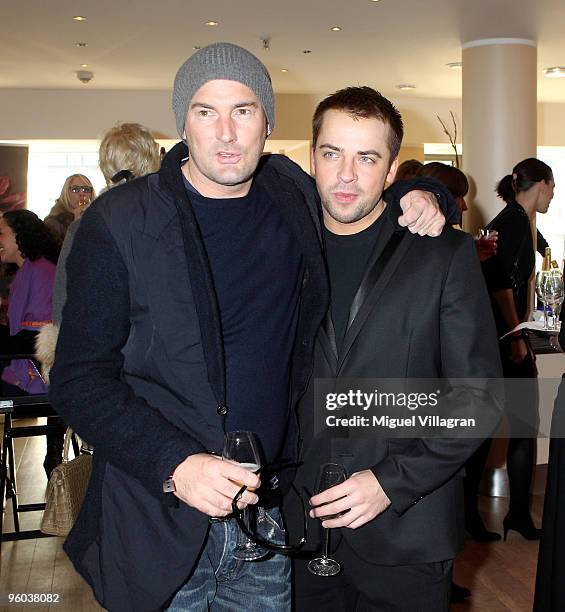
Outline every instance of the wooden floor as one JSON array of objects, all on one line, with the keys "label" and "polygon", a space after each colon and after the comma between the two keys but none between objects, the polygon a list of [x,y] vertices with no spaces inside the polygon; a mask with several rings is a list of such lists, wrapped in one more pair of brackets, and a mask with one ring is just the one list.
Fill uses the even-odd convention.
[{"label": "wooden floor", "polygon": [[[0,611],[23,612],[30,609],[46,610],[61,612],[86,612],[103,610],[95,601],[88,586],[76,572],[62,550],[62,538],[51,537],[14,542],[3,542],[1,550]],[[464,552],[457,558],[455,569],[456,583],[472,588],[472,595],[467,603],[452,606],[452,612],[530,612],[532,607],[538,547],[536,542],[528,542],[514,532],[509,532],[508,541],[482,544],[467,540]],[[16,451],[20,503],[42,502],[46,479],[41,466],[45,450],[44,437],[16,440]],[[506,512],[507,502],[505,498],[481,498],[481,510],[488,527],[498,532],[502,531],[502,520]],[[59,603],[50,605],[43,604],[20,606],[8,603],[8,593],[50,593],[59,595]],[[21,520],[22,528],[37,529],[40,521],[40,513],[26,513]],[[533,507],[534,520],[539,526],[543,501],[540,495],[535,495]],[[4,531],[11,531],[13,527],[11,508],[9,502],[6,506]]]},{"label": "wooden floor", "polygon": [[[488,544],[481,544],[470,539],[466,540],[464,551],[457,558],[455,564],[454,579],[457,584],[471,588],[472,594],[465,604],[452,605],[452,612],[531,612],[534,592],[538,550],[538,542],[529,542],[513,531],[509,531],[507,542],[500,541]],[[502,522],[507,510],[507,498],[484,497],[479,504],[487,527],[502,534]],[[532,515],[537,526],[541,526],[541,515],[543,508],[543,498],[539,495],[534,495]]]},{"label": "wooden floor", "polygon": [[[104,610],[95,602],[89,587],[77,573],[62,549],[63,538],[53,537],[2,543],[1,552],[0,585],[0,611],[13,612],[24,612],[31,609],[62,612],[86,612]],[[40,436],[33,438],[22,438],[15,440],[19,503],[34,503],[43,501],[47,481],[42,465],[45,452],[45,437]],[[8,602],[9,593],[38,593],[59,595],[59,603],[50,605],[42,604],[19,606]],[[38,529],[41,517],[41,512],[20,513],[20,529]],[[3,532],[12,531],[13,525],[11,504],[8,500],[5,509],[4,525]]]}]

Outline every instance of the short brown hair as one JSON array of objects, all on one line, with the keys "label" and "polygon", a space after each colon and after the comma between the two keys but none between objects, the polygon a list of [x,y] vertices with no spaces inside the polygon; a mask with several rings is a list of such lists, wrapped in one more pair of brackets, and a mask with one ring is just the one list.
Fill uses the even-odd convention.
[{"label": "short brown hair", "polygon": [[416,177],[418,171],[422,168],[424,164],[420,161],[415,159],[409,159],[402,162],[398,167],[393,181],[410,180]]},{"label": "short brown hair", "polygon": [[430,177],[437,180],[447,187],[451,194],[454,198],[465,197],[469,189],[469,185],[467,177],[462,171],[455,167],[439,162],[431,162],[422,166],[416,176]]},{"label": "short brown hair", "polygon": [[329,110],[342,111],[356,118],[373,118],[381,121],[390,127],[388,143],[391,163],[398,156],[404,132],[402,118],[398,110],[390,101],[377,91],[367,86],[343,88],[321,101],[314,113],[312,125],[313,137],[313,144],[315,148],[320,132],[324,115]]}]

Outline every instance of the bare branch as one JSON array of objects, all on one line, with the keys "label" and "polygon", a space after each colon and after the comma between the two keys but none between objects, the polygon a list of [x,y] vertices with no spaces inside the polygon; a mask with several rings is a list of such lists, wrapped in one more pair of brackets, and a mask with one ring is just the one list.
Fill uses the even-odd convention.
[{"label": "bare branch", "polygon": [[456,144],[457,140],[457,125],[455,117],[453,111],[450,111],[450,113],[454,128],[453,136],[441,118],[437,114],[436,116],[443,128],[444,132],[448,137],[451,145],[454,151],[455,157],[455,163],[457,168],[461,167],[459,157],[457,150]]}]

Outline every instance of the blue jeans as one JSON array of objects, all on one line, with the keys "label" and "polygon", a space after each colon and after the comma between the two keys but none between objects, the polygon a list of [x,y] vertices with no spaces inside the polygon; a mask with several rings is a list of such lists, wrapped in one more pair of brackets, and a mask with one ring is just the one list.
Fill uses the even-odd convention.
[{"label": "blue jeans", "polygon": [[[186,583],[177,593],[168,608],[169,612],[235,612],[253,610],[264,612],[289,612],[291,605],[291,583],[290,579],[291,565],[289,557],[277,554],[271,555],[258,561],[248,562],[236,560],[233,556],[234,547],[244,538],[234,518],[230,520],[212,523],[205,545],[194,572]],[[284,542],[285,536],[279,510],[275,508],[267,511],[264,524],[267,530],[260,529],[261,536],[278,542]]]}]

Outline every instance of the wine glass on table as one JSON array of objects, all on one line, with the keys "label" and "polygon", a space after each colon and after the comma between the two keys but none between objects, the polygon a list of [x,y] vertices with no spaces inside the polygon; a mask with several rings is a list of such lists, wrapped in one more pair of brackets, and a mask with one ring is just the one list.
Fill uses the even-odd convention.
[{"label": "wine glass on table", "polygon": [[557,271],[551,271],[545,282],[544,289],[544,294],[545,302],[551,307],[553,315],[552,322],[550,329],[556,330],[557,326],[557,322],[559,318],[559,314],[564,297],[564,287],[562,275]]},{"label": "wine glass on table", "polygon": [[[329,556],[330,536],[330,530],[323,527],[323,540],[322,555],[311,560],[308,564],[308,570],[312,573],[319,576],[327,577],[337,575],[341,570],[341,564]],[[345,481],[347,479],[345,468],[341,465],[333,463],[326,463],[320,467],[315,493],[318,494],[328,489]],[[341,513],[319,517],[321,521],[339,517],[344,513]]]},{"label": "wine glass on table", "polygon": [[548,318],[546,301],[545,294],[545,286],[548,279],[551,273],[552,272],[543,270],[536,273],[536,283],[535,285],[537,298],[543,303],[544,320],[544,324],[543,329],[546,330],[548,329]]},{"label": "wine glass on table", "polygon": [[[260,443],[257,435],[252,432],[246,431],[235,431],[226,433],[224,440],[224,445],[222,453],[223,459],[234,461],[240,464],[240,466],[256,474],[260,471],[262,463],[262,457]],[[261,558],[267,555],[268,551],[255,543],[247,536],[244,543],[237,545],[234,551],[234,557],[239,560],[248,561],[253,561]],[[250,531],[251,512],[248,506],[244,510],[244,523]],[[239,487],[243,486],[243,483],[235,482]],[[248,490],[254,491],[254,488],[248,487]]]}]

